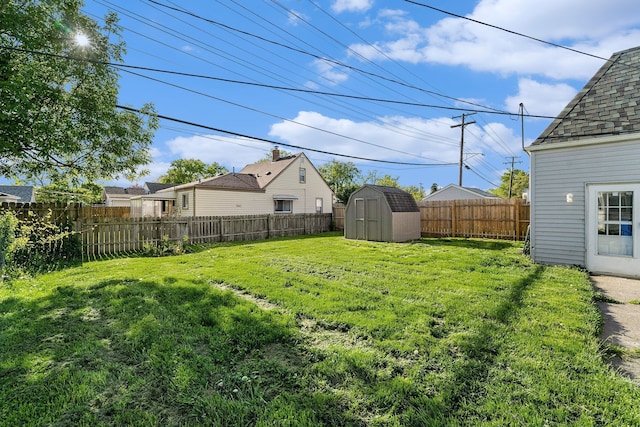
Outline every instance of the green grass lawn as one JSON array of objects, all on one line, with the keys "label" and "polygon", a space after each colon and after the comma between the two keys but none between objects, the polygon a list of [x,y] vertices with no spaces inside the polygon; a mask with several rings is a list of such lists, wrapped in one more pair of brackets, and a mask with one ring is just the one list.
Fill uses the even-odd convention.
[{"label": "green grass lawn", "polygon": [[210,245],[195,253],[165,258],[122,258],[86,263],[82,266],[0,285],[0,426],[60,425],[367,426],[555,426],[640,425],[640,389],[611,370],[606,363],[608,354],[597,338],[601,320],[587,274],[577,269],[534,265],[521,254],[521,244],[501,241],[425,239],[417,243],[399,244],[351,241],[334,234],[308,237]]}]

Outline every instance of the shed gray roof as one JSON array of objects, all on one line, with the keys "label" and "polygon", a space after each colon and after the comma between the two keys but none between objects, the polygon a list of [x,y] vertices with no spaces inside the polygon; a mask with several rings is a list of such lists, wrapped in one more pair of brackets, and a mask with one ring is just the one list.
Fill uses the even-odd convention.
[{"label": "shed gray roof", "polygon": [[392,212],[421,212],[413,196],[409,193],[401,189],[394,187],[374,185],[366,185],[363,187],[369,187],[383,194]]},{"label": "shed gray roof", "polygon": [[548,127],[532,144],[532,146],[621,134],[640,132],[640,47],[630,49],[616,53],[609,59]]},{"label": "shed gray roof", "polygon": [[0,192],[15,196],[19,198],[18,202],[23,203],[30,203],[35,201],[34,188],[33,186],[7,185],[0,185]]}]

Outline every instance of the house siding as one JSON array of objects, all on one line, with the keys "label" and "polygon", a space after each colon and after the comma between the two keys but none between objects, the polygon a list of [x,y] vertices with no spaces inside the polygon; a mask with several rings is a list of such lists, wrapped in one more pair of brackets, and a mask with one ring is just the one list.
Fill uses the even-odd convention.
[{"label": "house siding", "polygon": [[[273,213],[273,196],[285,194],[295,196],[299,199],[293,201],[293,214],[308,213],[315,213],[316,205],[316,198],[323,198],[323,213],[332,213],[333,193],[319,173],[304,155],[291,164],[275,179],[265,188],[266,192],[266,198],[271,201],[270,209],[270,213]],[[299,183],[299,168],[302,167],[306,169],[306,183]]]},{"label": "house siding", "polygon": [[[586,266],[586,193],[588,184],[605,183],[640,182],[640,146],[638,139],[619,142],[614,142],[538,150],[532,152],[531,169],[531,251],[534,261],[547,264],[562,264]],[[573,193],[573,203],[566,203],[566,193]]]},{"label": "house siding", "polygon": [[[177,191],[176,194],[176,208],[178,212],[179,212],[181,216],[194,216],[195,193],[193,189],[185,189],[187,190]],[[182,197],[183,195],[187,195],[188,199],[188,205],[187,209],[183,208]]]},{"label": "house siding", "polygon": [[264,192],[222,190],[218,189],[196,188],[197,199],[197,203],[195,216],[211,216],[256,215],[273,213],[273,200],[266,200]]}]

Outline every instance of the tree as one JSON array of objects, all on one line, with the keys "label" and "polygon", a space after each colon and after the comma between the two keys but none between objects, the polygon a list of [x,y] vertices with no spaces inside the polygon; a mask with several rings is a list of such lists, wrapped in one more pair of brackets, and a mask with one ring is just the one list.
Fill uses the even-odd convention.
[{"label": "tree", "polygon": [[166,174],[158,178],[159,182],[169,184],[183,184],[196,181],[199,179],[212,177],[229,172],[227,168],[215,162],[208,165],[198,159],[179,159],[172,161],[169,169]]},{"label": "tree", "polygon": [[36,202],[77,202],[89,205],[101,202],[103,188],[101,185],[91,182],[86,182],[79,186],[75,187],[69,182],[58,181],[36,188]]},{"label": "tree", "polygon": [[420,201],[424,199],[427,194],[421,182],[419,186],[411,185],[407,186],[403,186],[400,188],[411,194],[416,201]]},{"label": "tree", "polygon": [[388,174],[383,175],[385,176],[379,177],[374,181],[375,185],[376,185],[401,188],[400,187],[398,180],[399,182],[399,177],[393,177]]},{"label": "tree", "polygon": [[10,177],[20,176],[30,179],[35,176],[47,176],[52,183],[63,177],[76,182],[125,177],[131,180],[147,172],[139,168],[151,162],[149,151],[158,122],[152,106],[148,104],[143,107],[140,114],[118,109],[118,70],[106,64],[122,62],[124,48],[115,14],[107,15],[103,27],[79,11],[81,0],[9,0],[0,7],[0,129],[0,176]]},{"label": "tree", "polygon": [[318,170],[327,183],[334,192],[338,200],[344,203],[348,201],[350,195],[359,188],[357,181],[361,176],[361,172],[355,165],[353,162],[343,162],[335,160],[335,159],[318,167]]},{"label": "tree", "polygon": [[509,190],[511,185],[511,198],[520,198],[525,190],[529,187],[529,175],[525,171],[518,169],[513,169],[513,178],[510,171],[505,172],[501,177],[501,185],[497,188],[489,189],[489,192],[503,198],[509,198]]}]

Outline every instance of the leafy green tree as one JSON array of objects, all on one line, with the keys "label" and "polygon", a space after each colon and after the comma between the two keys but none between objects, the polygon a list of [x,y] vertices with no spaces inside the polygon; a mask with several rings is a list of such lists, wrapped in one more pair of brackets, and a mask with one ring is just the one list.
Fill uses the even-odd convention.
[{"label": "leafy green tree", "polygon": [[76,202],[88,205],[101,202],[103,186],[92,182],[83,183],[79,186],[74,186],[71,182],[57,181],[36,188],[36,202]]},{"label": "leafy green tree", "polygon": [[150,104],[145,105],[140,114],[118,109],[118,71],[105,63],[121,63],[124,46],[115,14],[106,15],[104,27],[80,12],[81,0],[5,0],[0,7],[0,128],[0,176],[11,177],[22,176],[27,179],[45,175],[53,182],[62,177],[76,182],[125,177],[131,180],[147,172],[140,167],[151,162],[149,150],[158,121]]},{"label": "leafy green tree", "polygon": [[404,186],[399,187],[404,190],[411,194],[416,201],[420,201],[426,197],[426,192],[422,184],[417,185],[419,186],[414,185]]},{"label": "leafy green tree", "polygon": [[399,182],[399,177],[393,177],[389,174],[385,174],[385,175],[376,179],[375,184],[376,185],[401,188],[400,187],[398,180]]},{"label": "leafy green tree", "polygon": [[525,189],[529,188],[529,174],[522,170],[518,169],[513,169],[513,179],[510,171],[505,172],[501,177],[501,185],[497,188],[489,189],[489,192],[503,198],[509,198],[509,191],[511,186],[511,198],[521,198]]},{"label": "leafy green tree", "polygon": [[384,176],[379,176],[377,170],[371,170],[364,179],[364,183],[370,183],[376,185],[400,188],[401,189],[409,193],[413,196],[415,200],[419,201],[426,197],[426,193],[424,188],[422,184],[417,185],[401,186],[399,183],[399,177],[394,177],[388,174],[382,175]]},{"label": "leafy green tree", "polygon": [[318,170],[327,183],[334,192],[338,200],[344,203],[348,201],[350,195],[361,186],[357,185],[357,180],[361,178],[361,172],[355,165],[353,162],[342,162],[335,159],[318,167]]},{"label": "leafy green tree", "polygon": [[215,162],[208,165],[198,159],[178,159],[173,161],[172,161],[169,169],[166,174],[161,176],[158,180],[162,183],[173,184],[183,184],[196,181],[199,179],[214,177],[228,172],[227,168]]}]

